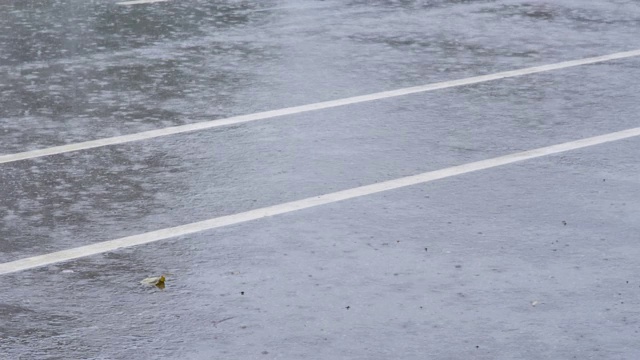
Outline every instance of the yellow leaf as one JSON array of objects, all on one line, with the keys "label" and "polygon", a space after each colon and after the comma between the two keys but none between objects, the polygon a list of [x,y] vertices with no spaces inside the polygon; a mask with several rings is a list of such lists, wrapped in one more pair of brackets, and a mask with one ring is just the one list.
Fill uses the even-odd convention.
[{"label": "yellow leaf", "polygon": [[162,275],[158,277],[149,277],[142,280],[141,283],[142,284],[150,286],[152,285],[162,289],[164,289],[165,285],[165,277],[166,276]]}]

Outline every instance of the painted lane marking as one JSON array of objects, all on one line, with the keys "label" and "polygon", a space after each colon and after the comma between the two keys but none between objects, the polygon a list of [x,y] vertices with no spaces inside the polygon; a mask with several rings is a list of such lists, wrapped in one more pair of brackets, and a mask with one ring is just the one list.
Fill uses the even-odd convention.
[{"label": "painted lane marking", "polygon": [[640,49],[636,50],[594,57],[520,69],[473,77],[393,90],[346,98],[292,107],[196,123],[159,129],[119,136],[88,141],[5,155],[0,155],[0,164],[71,152],[150,139],[165,136],[214,128],[306,112],[319,110],[377,100],[442,89],[474,84],[496,80],[515,77],[595,63],[640,56]]},{"label": "painted lane marking", "polygon": [[146,4],[153,3],[170,1],[168,0],[136,0],[132,1],[128,1],[116,3],[118,5],[129,5]]},{"label": "painted lane marking", "polygon": [[155,242],[166,239],[195,233],[264,218],[378,193],[437,180],[541,157],[634,137],[640,136],[640,127],[526,151],[419,174],[331,193],[230,215],[213,218],[206,220],[131,236],[37,256],[30,257],[0,264],[0,275],[7,274],[103,253],[129,247]]}]

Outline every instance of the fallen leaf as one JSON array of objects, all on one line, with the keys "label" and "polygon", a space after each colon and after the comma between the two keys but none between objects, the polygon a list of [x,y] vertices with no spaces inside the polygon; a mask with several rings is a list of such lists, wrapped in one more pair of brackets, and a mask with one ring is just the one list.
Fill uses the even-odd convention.
[{"label": "fallen leaf", "polygon": [[166,276],[162,275],[158,277],[150,277],[146,278],[141,281],[141,284],[151,286],[155,286],[161,289],[165,289],[165,277]]}]

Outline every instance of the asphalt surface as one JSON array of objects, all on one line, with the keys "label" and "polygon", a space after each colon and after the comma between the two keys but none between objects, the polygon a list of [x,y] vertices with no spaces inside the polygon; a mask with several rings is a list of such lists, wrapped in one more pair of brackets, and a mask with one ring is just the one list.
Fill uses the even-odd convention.
[{"label": "asphalt surface", "polygon": [[[633,138],[273,217],[2,276],[0,299],[0,356],[9,359],[615,359],[640,359],[640,161],[640,139]],[[25,1],[0,2],[0,155],[286,107],[640,48],[640,5],[633,1],[259,1],[175,1],[127,6],[105,1]],[[0,165],[0,263],[226,215],[522,151],[640,126],[640,59],[633,58],[294,115]],[[141,286],[140,279],[168,273],[165,290]]]}]

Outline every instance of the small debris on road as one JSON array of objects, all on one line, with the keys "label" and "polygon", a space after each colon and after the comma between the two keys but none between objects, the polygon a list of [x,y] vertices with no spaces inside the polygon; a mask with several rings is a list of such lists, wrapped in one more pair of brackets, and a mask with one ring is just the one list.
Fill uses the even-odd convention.
[{"label": "small debris on road", "polygon": [[158,277],[150,277],[143,279],[140,283],[144,285],[151,286],[155,286],[161,289],[165,289],[165,277],[166,276],[162,275]]}]

